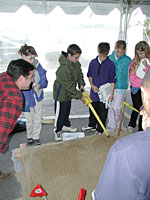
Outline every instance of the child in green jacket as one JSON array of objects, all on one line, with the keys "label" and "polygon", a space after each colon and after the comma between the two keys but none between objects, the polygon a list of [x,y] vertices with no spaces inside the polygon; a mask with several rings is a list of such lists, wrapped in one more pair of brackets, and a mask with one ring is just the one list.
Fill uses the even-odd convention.
[{"label": "child in green jacket", "polygon": [[[54,81],[53,90],[53,97],[55,100],[55,127],[54,132],[56,141],[60,141],[61,139],[61,131],[70,132],[76,132],[78,128],[73,128],[71,125],[69,118],[71,107],[71,100],[74,99],[80,99],[84,104],[84,97],[81,92],[82,88],[84,91],[85,82],[83,76],[82,70],[81,69],[81,65],[79,61],[80,56],[82,52],[79,46],[75,44],[73,44],[68,47],[67,52],[68,53],[62,52],[60,58],[59,56],[59,61],[60,65],[56,72],[56,80]],[[79,88],[79,90],[77,90],[77,89],[77,84]]]}]

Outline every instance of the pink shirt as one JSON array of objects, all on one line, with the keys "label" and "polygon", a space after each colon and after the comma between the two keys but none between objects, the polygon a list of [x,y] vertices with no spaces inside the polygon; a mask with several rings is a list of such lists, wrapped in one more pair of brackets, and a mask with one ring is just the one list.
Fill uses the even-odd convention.
[{"label": "pink shirt", "polygon": [[[142,79],[137,76],[136,73],[137,72],[132,72],[134,61],[133,59],[130,64],[129,73],[129,77],[130,85],[133,87],[140,87],[142,82]],[[142,71],[146,72],[150,67],[150,66],[148,66]]]}]

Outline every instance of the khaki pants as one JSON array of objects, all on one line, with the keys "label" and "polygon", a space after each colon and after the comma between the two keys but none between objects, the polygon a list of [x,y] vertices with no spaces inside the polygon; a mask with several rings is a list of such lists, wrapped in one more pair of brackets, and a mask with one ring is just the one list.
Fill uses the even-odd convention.
[{"label": "khaki pants", "polygon": [[36,140],[39,139],[41,131],[42,125],[42,101],[38,102],[36,100],[36,106],[32,108],[30,108],[30,112],[24,112],[24,113],[26,120],[27,137],[27,139],[30,138],[32,138]]}]

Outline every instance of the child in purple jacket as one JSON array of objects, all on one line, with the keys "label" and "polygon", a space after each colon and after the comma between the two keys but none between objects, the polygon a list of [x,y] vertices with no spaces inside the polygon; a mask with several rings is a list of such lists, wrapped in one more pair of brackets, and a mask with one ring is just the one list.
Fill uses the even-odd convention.
[{"label": "child in purple jacket", "polygon": [[[115,66],[113,62],[107,56],[110,50],[110,46],[109,43],[105,43],[103,42],[98,44],[98,56],[90,62],[88,71],[87,76],[89,80],[91,87],[90,94],[90,98],[93,100],[92,105],[100,118],[105,127],[108,110],[105,106],[105,102],[104,104],[102,101],[100,101],[98,93],[101,86],[108,83],[111,83],[111,94],[109,98],[110,101],[112,101],[114,93],[115,81],[116,81],[115,74]],[[90,113],[88,126],[82,128],[82,129],[84,132],[91,131],[95,131],[96,129],[96,134],[102,134],[103,132],[103,130],[101,126],[90,109],[89,112]]]}]

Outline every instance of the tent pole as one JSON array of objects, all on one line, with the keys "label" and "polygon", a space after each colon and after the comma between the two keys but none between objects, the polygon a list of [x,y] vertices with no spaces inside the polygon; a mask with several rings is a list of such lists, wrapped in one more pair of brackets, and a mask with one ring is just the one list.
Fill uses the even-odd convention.
[{"label": "tent pole", "polygon": [[123,20],[123,16],[124,12],[122,7],[120,15],[120,21],[119,34],[118,38],[119,40],[124,39],[122,37],[123,33],[122,26]]},{"label": "tent pole", "polygon": [[125,9],[125,15],[124,28],[124,39],[126,42],[127,36],[127,26],[129,25],[127,23],[128,19],[127,21],[128,17],[128,5]]},{"label": "tent pole", "polygon": [[[127,42],[127,31],[131,15],[132,12],[130,10],[133,4],[132,0],[131,1],[127,0],[129,1],[122,1],[121,7],[122,7],[120,18],[120,26],[119,35],[119,39],[124,40]],[[123,25],[124,23],[124,27]]]}]

